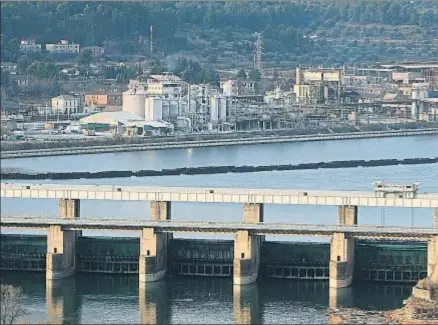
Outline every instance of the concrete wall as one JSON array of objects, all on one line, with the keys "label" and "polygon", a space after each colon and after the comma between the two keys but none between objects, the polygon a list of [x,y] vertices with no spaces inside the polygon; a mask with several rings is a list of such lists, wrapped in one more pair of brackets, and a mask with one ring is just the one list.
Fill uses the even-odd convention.
[{"label": "concrete wall", "polygon": [[168,235],[167,233],[156,233],[153,228],[146,228],[141,231],[140,244],[139,273],[139,282],[150,282],[157,281],[165,276],[167,267],[167,261],[168,257],[167,253]]},{"label": "concrete wall", "polygon": [[76,199],[59,199],[58,202],[58,214],[61,218],[66,219],[76,219],[80,218],[80,200]]},{"label": "concrete wall", "polygon": [[329,266],[330,278],[329,283],[330,287],[335,288],[341,288],[350,286],[353,280],[354,266],[354,258],[355,244],[354,239],[346,237],[344,233],[335,233],[332,237],[331,241],[330,252],[330,262]]},{"label": "concrete wall", "polygon": [[435,237],[429,241],[428,244],[428,277],[430,277],[432,281],[436,282],[438,285],[438,237]]},{"label": "concrete wall", "polygon": [[243,207],[243,214],[244,222],[247,223],[256,223],[263,222],[264,220],[264,205],[262,204],[244,204]]},{"label": "concrete wall", "polygon": [[158,221],[171,220],[171,202],[165,201],[150,201],[150,217],[152,221]]},{"label": "concrete wall", "polygon": [[73,231],[63,231],[60,226],[50,226],[48,230],[47,245],[46,268],[47,266],[46,275],[46,279],[58,279],[70,276],[75,272],[76,260],[76,252],[75,248],[76,240],[76,233]]},{"label": "concrete wall", "polygon": [[358,207],[356,206],[339,206],[338,209],[338,224],[343,225],[357,225],[358,217]]},{"label": "concrete wall", "polygon": [[260,248],[262,240],[261,236],[250,236],[248,231],[240,231],[235,234],[234,249],[234,257],[233,266],[234,270],[233,281],[235,285],[242,285],[251,283],[256,281],[258,274],[260,259]]}]

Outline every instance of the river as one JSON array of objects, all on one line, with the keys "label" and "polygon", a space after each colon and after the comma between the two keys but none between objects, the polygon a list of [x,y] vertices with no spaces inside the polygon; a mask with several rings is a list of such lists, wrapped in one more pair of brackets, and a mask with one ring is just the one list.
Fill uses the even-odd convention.
[{"label": "river", "polygon": [[[17,168],[28,171],[85,171],[174,168],[186,166],[288,164],[337,160],[430,157],[438,157],[438,136],[416,136],[412,137],[293,143],[207,148],[166,150],[75,156],[62,156],[3,160],[1,168]],[[178,186],[234,187],[288,189],[371,190],[372,182],[379,180],[387,182],[406,183],[420,182],[420,192],[438,192],[438,164],[425,165],[404,165],[383,167],[285,171],[233,174],[128,178],[68,181],[72,184],[108,184]],[[79,274],[72,278],[76,288],[70,292],[76,300],[68,314],[72,322],[91,323],[95,322],[118,323],[139,323],[138,284],[136,277],[111,277]],[[168,310],[167,323],[233,323],[233,289],[231,280],[174,278],[165,281],[167,299],[162,303]],[[328,284],[313,283],[307,287],[300,282],[262,280],[258,285],[258,308],[262,323],[327,323]],[[350,294],[353,305],[370,309],[388,309],[400,307],[411,291],[409,286],[372,284],[364,286],[355,284]],[[359,224],[409,225],[430,227],[432,223],[432,209],[359,208]],[[324,223],[337,223],[336,207],[265,205],[265,222]],[[180,220],[241,221],[242,206],[231,204],[174,203],[172,207],[172,219]],[[149,218],[148,202],[85,201],[81,205],[81,218]],[[26,295],[25,304],[30,313],[25,319],[32,321],[45,319],[46,307],[44,275],[3,273],[2,278],[14,283],[21,284]],[[57,203],[52,200],[1,199],[2,215],[25,215],[56,216]],[[293,238],[267,237],[266,240],[318,240],[314,238]],[[83,235],[93,235],[97,233],[89,231]],[[195,236],[206,239],[215,236]],[[232,238],[224,235],[218,238]]]}]

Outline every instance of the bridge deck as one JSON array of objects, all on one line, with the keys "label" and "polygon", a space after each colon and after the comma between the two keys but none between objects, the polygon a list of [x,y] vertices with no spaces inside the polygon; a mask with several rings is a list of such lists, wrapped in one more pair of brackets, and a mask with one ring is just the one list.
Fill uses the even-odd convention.
[{"label": "bridge deck", "polygon": [[254,203],[277,204],[320,205],[338,206],[343,205],[389,207],[438,208],[438,193],[418,194],[413,198],[406,198],[395,195],[383,198],[377,197],[374,192],[344,191],[287,190],[261,189],[214,188],[160,187],[138,186],[78,185],[43,184],[1,183],[0,193],[2,198],[68,199],[100,200],[155,201],[222,203]]},{"label": "bridge deck", "polygon": [[420,238],[427,239],[438,235],[438,229],[430,228],[417,228],[387,227],[371,225],[350,226],[338,225],[320,225],[298,224],[267,223],[251,224],[227,222],[197,222],[175,221],[157,221],[135,220],[113,219],[82,219],[72,220],[56,218],[20,217],[2,217],[1,222],[1,228],[47,228],[51,225],[59,225],[65,230],[111,230],[138,231],[144,228],[153,228],[159,232],[191,232],[214,233],[234,233],[241,230],[246,230],[255,235],[298,235],[321,236],[330,236],[335,233],[346,233],[348,236],[360,238],[378,238],[418,240]]}]

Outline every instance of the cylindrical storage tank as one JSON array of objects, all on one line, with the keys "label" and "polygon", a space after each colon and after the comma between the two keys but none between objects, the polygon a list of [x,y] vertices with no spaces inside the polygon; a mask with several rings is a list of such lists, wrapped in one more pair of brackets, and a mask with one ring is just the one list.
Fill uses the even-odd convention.
[{"label": "cylindrical storage tank", "polygon": [[150,96],[152,97],[147,97],[145,100],[145,112],[144,112],[146,121],[147,120],[153,120],[155,121],[164,119],[163,118],[163,101],[161,97],[157,96]]},{"label": "cylindrical storage tank", "polygon": [[219,104],[218,117],[219,121],[226,121],[227,113],[227,98],[225,97],[220,97],[219,100]]},{"label": "cylindrical storage tank", "polygon": [[172,116],[177,116],[179,115],[178,108],[178,101],[176,100],[169,100],[169,115]]},{"label": "cylindrical storage tank", "polygon": [[420,98],[419,91],[418,89],[412,89],[412,99],[418,99]]},{"label": "cylindrical storage tank", "polygon": [[167,100],[162,100],[162,116],[164,120],[168,119],[170,115],[170,111],[169,100],[165,99]]},{"label": "cylindrical storage tank", "polygon": [[145,118],[145,99],[147,96],[147,92],[142,89],[131,89],[123,93],[123,98],[122,111],[130,113]]},{"label": "cylindrical storage tank", "polygon": [[219,107],[219,100],[218,96],[211,96],[210,99],[210,121],[212,122],[216,122],[218,121]]}]

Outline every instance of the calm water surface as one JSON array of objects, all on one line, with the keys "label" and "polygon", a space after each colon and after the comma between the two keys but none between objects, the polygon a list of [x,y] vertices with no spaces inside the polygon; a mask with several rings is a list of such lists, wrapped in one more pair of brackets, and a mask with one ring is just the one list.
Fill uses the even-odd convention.
[{"label": "calm water surface", "polygon": [[[46,290],[44,274],[2,272],[2,279],[22,286],[26,295],[25,304],[29,312],[25,319],[29,321],[45,321],[48,312],[50,317],[63,317],[66,323],[137,323],[150,319],[163,323],[227,323],[238,322],[242,314],[249,314],[253,322],[272,323],[327,323],[329,298],[328,282],[308,282],[263,280],[239,293],[233,292],[232,279],[200,279],[176,277],[139,291],[137,277],[89,275],[79,274],[69,279],[65,279]],[[413,137],[317,142],[170,150],[92,155],[50,157],[4,160],[1,168],[12,167],[30,171],[84,171],[175,168],[185,166],[287,164],[336,160],[426,157],[438,157],[438,136]],[[421,182],[420,189],[426,192],[438,192],[438,164],[364,168],[269,172],[234,174],[105,179],[93,180],[72,180],[70,184],[107,184],[173,186],[234,187],[285,189],[370,190],[375,180],[400,183]],[[362,286],[358,284],[344,291],[342,304],[373,310],[399,308],[410,293],[411,286],[371,284]],[[432,209],[359,208],[359,224],[411,225],[430,227],[432,223]],[[313,223],[337,223],[336,207],[265,205],[265,221],[270,222]],[[240,221],[242,213],[241,205],[223,204],[173,203],[171,219],[188,220]],[[149,218],[148,202],[82,201],[81,206],[81,218]],[[24,215],[57,216],[57,203],[53,200],[1,199],[2,215]],[[316,241],[320,238],[287,238],[270,236],[266,240],[295,240]],[[180,235],[174,237],[233,238],[229,236],[200,235],[196,236]],[[99,233],[112,236],[139,236],[135,233]],[[86,231],[83,235],[93,235],[97,232]]]}]

